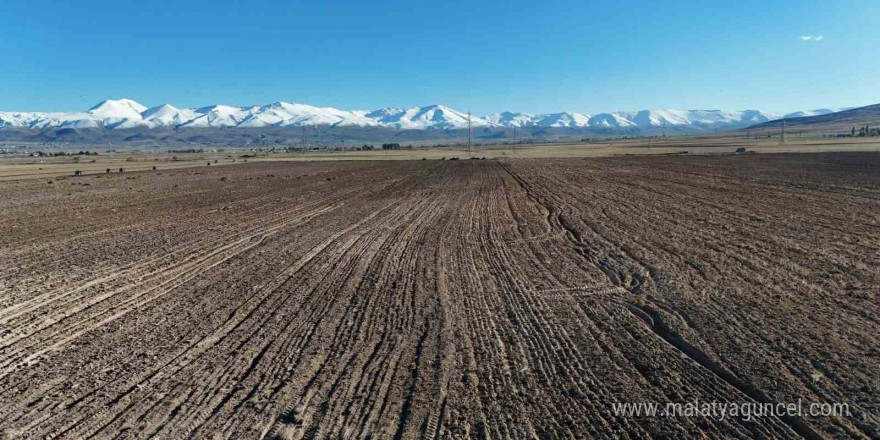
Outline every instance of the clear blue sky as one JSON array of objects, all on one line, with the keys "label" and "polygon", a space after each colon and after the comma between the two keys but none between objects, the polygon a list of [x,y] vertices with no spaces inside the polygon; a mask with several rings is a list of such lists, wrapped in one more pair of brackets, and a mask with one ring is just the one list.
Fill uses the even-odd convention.
[{"label": "clear blue sky", "polygon": [[[442,104],[479,113],[507,110],[536,113],[558,111],[595,112],[649,108],[761,109],[779,111],[880,103],[880,1],[801,1],[529,1],[491,2],[463,1],[224,1],[138,2],[6,0],[0,9],[0,110],[81,110],[107,98],[129,97],[149,106],[167,102],[183,108],[213,104],[248,105],[281,100],[350,109]],[[820,35],[823,39],[804,41],[799,37]]]}]

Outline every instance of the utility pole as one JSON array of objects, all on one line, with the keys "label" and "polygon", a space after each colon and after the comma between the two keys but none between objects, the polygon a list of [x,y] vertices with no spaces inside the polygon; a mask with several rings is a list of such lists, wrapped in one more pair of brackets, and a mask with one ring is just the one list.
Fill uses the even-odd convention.
[{"label": "utility pole", "polygon": [[302,142],[303,148],[305,148],[307,136],[307,128],[305,124],[303,124],[302,127]]},{"label": "utility pole", "polygon": [[784,146],[786,145],[786,134],[785,130],[786,124],[785,126],[785,121],[784,118],[782,122],[781,133],[781,145]]},{"label": "utility pole", "polygon": [[747,130],[747,150],[750,146],[750,130]]},{"label": "utility pole", "polygon": [[513,138],[515,144],[516,141],[516,127],[514,124],[513,129]]},{"label": "utility pole", "polygon": [[467,133],[468,139],[467,143],[468,147],[468,154],[472,156],[472,145],[471,134],[472,128],[471,121],[471,113],[469,109],[467,119]]}]

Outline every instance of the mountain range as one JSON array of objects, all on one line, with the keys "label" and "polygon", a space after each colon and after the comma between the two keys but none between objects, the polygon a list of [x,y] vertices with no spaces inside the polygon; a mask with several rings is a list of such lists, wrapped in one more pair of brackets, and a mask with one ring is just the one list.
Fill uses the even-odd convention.
[{"label": "mountain range", "polygon": [[[0,127],[19,127],[37,131],[54,128],[88,128],[118,130],[138,128],[175,128],[235,127],[244,128],[317,126],[346,127],[386,127],[401,130],[451,130],[467,128],[469,115],[442,105],[406,108],[389,107],[371,111],[350,111],[285,102],[243,107],[216,105],[198,108],[178,108],[168,103],[150,108],[130,99],[104,100],[85,112],[20,112],[0,111]],[[785,118],[825,115],[846,109],[821,109],[783,114],[754,110],[736,111],[706,110],[654,109],[655,110],[622,111],[592,115],[570,112],[539,114],[505,112],[469,117],[474,128],[515,127],[555,127],[638,130],[664,128],[687,128],[693,131],[738,128]]]}]

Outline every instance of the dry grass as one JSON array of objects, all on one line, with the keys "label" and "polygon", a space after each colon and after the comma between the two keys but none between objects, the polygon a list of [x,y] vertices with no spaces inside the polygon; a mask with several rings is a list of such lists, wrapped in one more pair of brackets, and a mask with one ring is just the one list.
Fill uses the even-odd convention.
[{"label": "dry grass", "polygon": [[[394,150],[352,151],[312,151],[297,153],[256,153],[256,157],[244,159],[240,157],[245,151],[217,153],[174,154],[160,153],[120,153],[82,158],[81,163],[74,163],[71,157],[41,158],[0,158],[0,181],[73,175],[74,170],[81,170],[85,175],[104,173],[108,167],[115,173],[122,166],[128,171],[150,170],[155,165],[159,171],[186,168],[222,165],[242,164],[247,160],[251,162],[366,160],[435,160],[456,158],[465,159],[470,157],[491,159],[528,158],[604,157],[630,155],[709,154],[730,154],[743,146],[757,153],[809,153],[850,151],[861,152],[880,151],[880,141],[875,138],[847,138],[843,139],[819,138],[792,139],[784,146],[776,139],[747,141],[741,136],[682,136],[677,137],[646,139],[626,139],[588,143],[565,143],[475,147],[472,153],[461,147],[443,147]],[[180,160],[171,160],[175,156]]]}]

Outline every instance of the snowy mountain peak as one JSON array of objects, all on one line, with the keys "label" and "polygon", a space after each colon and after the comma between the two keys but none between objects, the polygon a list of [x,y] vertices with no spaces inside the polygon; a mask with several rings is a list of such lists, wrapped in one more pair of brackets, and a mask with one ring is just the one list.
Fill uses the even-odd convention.
[{"label": "snowy mountain peak", "polygon": [[150,108],[146,110],[141,113],[142,115],[147,114],[151,114],[159,112],[177,111],[179,109],[170,104],[161,104],[161,105]]},{"label": "snowy mountain peak", "polygon": [[535,126],[554,127],[584,127],[589,125],[590,116],[584,114],[568,112],[563,112],[546,115],[539,115],[539,119],[534,123]]},{"label": "snowy mountain peak", "polygon": [[500,126],[521,127],[532,126],[535,121],[535,116],[527,113],[520,113],[505,111],[507,112],[495,113],[485,116],[485,119],[491,124]]},{"label": "snowy mountain peak", "polygon": [[141,118],[141,113],[148,108],[130,99],[120,99],[118,100],[105,100],[93,107],[87,112],[92,118],[72,120],[67,120],[61,123],[62,126],[68,126],[77,128],[102,126],[106,128],[115,129],[120,129],[133,128],[139,126],[150,125]]},{"label": "snowy mountain peak", "polygon": [[164,104],[146,110],[141,113],[141,117],[152,127],[171,126],[179,125],[195,118],[196,114],[193,110],[185,109],[181,110],[169,104]]},{"label": "snowy mountain peak", "polygon": [[818,116],[852,109],[854,107],[844,107],[835,109],[827,108],[817,109],[805,111],[798,111],[786,114],[783,118],[809,117],[810,116]]},{"label": "snowy mountain peak", "polygon": [[[468,117],[467,113],[460,112],[442,105],[436,104],[422,107],[402,108],[386,108],[367,113],[366,117],[375,118],[380,125],[388,126],[400,129],[455,129],[466,128],[468,124]],[[473,127],[496,125],[484,118],[471,115],[471,123]]]},{"label": "snowy mountain peak", "polygon": [[106,118],[130,118],[137,119],[141,113],[148,109],[147,107],[133,100],[128,99],[108,100],[103,101],[91,108],[88,112],[94,115]]},{"label": "snowy mountain peak", "polygon": [[634,127],[635,123],[616,113],[601,113],[591,117],[589,123],[589,127],[600,128],[625,128]]}]

